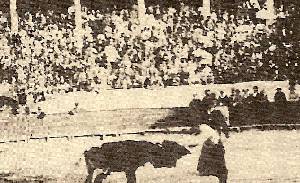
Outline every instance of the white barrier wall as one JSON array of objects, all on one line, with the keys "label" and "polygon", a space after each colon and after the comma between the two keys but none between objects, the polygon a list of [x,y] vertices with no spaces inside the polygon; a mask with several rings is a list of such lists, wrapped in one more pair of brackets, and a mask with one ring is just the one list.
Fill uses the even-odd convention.
[{"label": "white barrier wall", "polygon": [[98,94],[91,92],[77,92],[65,94],[46,96],[46,101],[38,104],[47,114],[56,113],[64,113],[74,108],[74,103],[78,101],[80,110],[92,111],[121,109],[140,108],[164,108],[183,107],[187,107],[192,98],[193,94],[197,93],[202,99],[204,90],[209,89],[217,94],[222,90],[229,95],[233,87],[240,90],[248,88],[252,91],[253,86],[257,85],[260,90],[264,89],[270,101],[272,101],[277,87],[281,87],[288,96],[288,81],[278,82],[257,82],[251,82],[234,84],[214,85],[205,85],[183,86],[170,87],[153,90],[138,88],[140,89],[118,90],[103,90]]}]

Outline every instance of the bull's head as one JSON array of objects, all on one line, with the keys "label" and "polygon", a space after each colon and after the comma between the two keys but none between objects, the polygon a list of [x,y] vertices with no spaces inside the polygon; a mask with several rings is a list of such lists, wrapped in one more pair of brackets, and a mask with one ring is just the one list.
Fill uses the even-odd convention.
[{"label": "bull's head", "polygon": [[162,146],[165,150],[165,151],[170,153],[170,154],[174,156],[178,159],[179,159],[183,156],[188,155],[186,154],[191,154],[191,152],[183,146],[175,142],[171,141],[164,140],[162,144]]},{"label": "bull's head", "polygon": [[161,145],[161,147],[160,152],[155,154],[152,156],[152,160],[151,162],[155,168],[168,167],[168,168],[176,166],[177,160],[184,156],[191,153],[190,152],[190,151],[183,146],[182,146],[175,142],[165,140]]}]

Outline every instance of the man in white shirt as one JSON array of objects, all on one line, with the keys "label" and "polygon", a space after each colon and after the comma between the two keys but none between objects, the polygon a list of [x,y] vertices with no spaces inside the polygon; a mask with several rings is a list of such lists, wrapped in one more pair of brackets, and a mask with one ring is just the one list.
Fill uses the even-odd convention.
[{"label": "man in white shirt", "polygon": [[207,65],[205,65],[205,68],[201,71],[200,76],[201,80],[204,81],[205,84],[208,84],[213,82],[214,81],[213,72],[212,74],[212,69]]}]

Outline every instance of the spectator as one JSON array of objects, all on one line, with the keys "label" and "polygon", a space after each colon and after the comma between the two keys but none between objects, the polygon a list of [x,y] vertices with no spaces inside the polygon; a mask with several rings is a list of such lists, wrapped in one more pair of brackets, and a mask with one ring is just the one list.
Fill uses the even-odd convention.
[{"label": "spectator", "polygon": [[67,113],[70,115],[74,115],[78,113],[79,111],[78,110],[79,102],[78,104],[76,101],[75,106],[72,110]]},{"label": "spectator", "polygon": [[204,117],[204,112],[203,105],[197,94],[193,94],[193,100],[190,102],[189,107],[190,111],[191,121],[193,125],[193,126],[198,124],[202,122]]},{"label": "spectator", "polygon": [[249,93],[249,89],[243,89],[242,92],[242,105],[239,107],[241,107],[240,112],[240,114],[242,114],[241,118],[245,119],[249,119],[251,115],[251,107],[250,102],[251,104],[251,98]]},{"label": "spectator", "polygon": [[226,106],[229,106],[229,102],[230,102],[228,97],[225,93],[224,95],[224,91],[220,91],[220,94],[218,98],[218,102],[219,104],[218,105],[224,106],[222,105]]},{"label": "spectator", "polygon": [[17,94],[18,100],[18,102],[21,108],[21,112],[20,110],[21,113],[25,113],[25,110],[27,102],[27,95],[25,91],[25,89],[20,89],[19,93]]},{"label": "spectator", "polygon": [[42,119],[47,115],[42,111],[41,107],[38,107],[37,115],[37,119]]},{"label": "spectator", "polygon": [[234,93],[236,94],[233,96],[233,106],[234,106],[238,105],[242,103],[242,97],[240,93],[240,90],[238,89],[236,89]]},{"label": "spectator", "polygon": [[261,121],[262,117],[265,115],[261,109],[262,109],[262,105],[263,97],[260,95],[258,86],[254,86],[253,88],[253,92],[249,97],[250,104],[249,105],[249,112],[253,118],[252,120],[256,122]]},{"label": "spectator", "polygon": [[249,89],[243,89],[242,92],[242,103],[245,104],[249,104],[250,103],[249,99],[250,95],[249,93]]},{"label": "spectator", "polygon": [[37,92],[33,95],[34,101],[34,103],[43,101],[47,100],[45,98],[44,91],[39,91],[41,92]]},{"label": "spectator", "polygon": [[192,111],[196,111],[195,112],[199,110],[201,107],[201,105],[202,103],[197,94],[193,94],[193,98],[189,105],[190,109],[192,109]]},{"label": "spectator", "polygon": [[242,97],[245,99],[249,97],[249,89],[242,89]]},{"label": "spectator", "polygon": [[284,92],[283,93],[281,88],[277,88],[276,91],[274,98],[275,104],[275,112],[276,116],[275,120],[279,123],[281,123],[285,120],[287,119],[287,101],[285,93]]},{"label": "spectator", "polygon": [[298,101],[299,100],[299,96],[296,92],[295,84],[296,86],[295,82],[290,81],[289,84],[290,85],[289,88],[290,93],[289,94],[289,100],[292,101]]},{"label": "spectator", "polygon": [[214,78],[213,76],[212,69],[207,65],[205,65],[205,66],[201,72],[200,76],[203,84],[210,84],[214,82]]},{"label": "spectator", "polygon": [[285,105],[287,101],[286,96],[284,92],[283,93],[281,88],[277,88],[276,91],[274,98],[275,103],[277,106],[281,106]]},{"label": "spectator", "polygon": [[209,106],[212,105],[213,97],[212,99],[212,94],[210,90],[205,90],[205,95],[202,100],[202,103],[205,109],[208,109]]},{"label": "spectator", "polygon": [[229,97],[229,105],[232,106],[234,102],[235,92],[235,88],[231,88],[231,93]]},{"label": "spectator", "polygon": [[261,102],[268,102],[268,98],[267,95],[266,95],[264,90],[261,90],[259,94],[261,98]]},{"label": "spectator", "polygon": [[259,92],[257,91],[259,91],[257,86],[254,86],[253,89],[253,93],[249,96],[254,97],[258,97],[259,96]]},{"label": "spectator", "polygon": [[294,90],[290,90],[289,99],[291,101],[299,101],[299,96]]}]

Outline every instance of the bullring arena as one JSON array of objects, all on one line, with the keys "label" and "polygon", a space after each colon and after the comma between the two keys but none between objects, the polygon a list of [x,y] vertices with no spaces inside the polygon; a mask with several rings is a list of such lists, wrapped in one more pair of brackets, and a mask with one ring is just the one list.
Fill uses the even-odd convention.
[{"label": "bullring arena", "polygon": [[[127,157],[131,160],[137,160],[137,154],[146,156],[134,172],[138,183],[179,183],[218,182],[218,178],[199,176],[197,164],[206,140],[214,138],[204,129],[210,125],[218,129],[212,122],[211,108],[220,112],[223,125],[220,130],[226,131],[228,125],[230,132],[230,138],[222,137],[217,146],[223,142],[229,183],[281,183],[300,182],[300,149],[299,145],[300,93],[300,46],[300,3],[296,0],[205,0],[199,1],[175,0],[0,0],[0,183],[91,183],[110,173],[103,182],[110,183],[135,183],[132,178],[133,172],[111,172],[102,167],[91,173],[89,168],[94,165],[92,156],[88,157],[91,149],[119,143],[137,141],[145,154],[134,153],[138,148],[129,149],[113,150],[114,156]],[[95,154],[103,159],[107,160],[105,155]],[[133,166],[126,161],[126,168]],[[107,161],[107,166],[114,166]],[[155,149],[146,149],[150,146]]]},{"label": "bullring arena", "polygon": [[[124,98],[115,94],[110,96],[108,101],[101,97],[97,100],[95,95],[90,98],[77,95],[71,96],[64,102],[71,101],[70,97],[78,98],[72,101],[80,103],[79,113],[73,116],[68,115],[67,111],[73,105],[61,107],[61,111],[45,111],[49,114],[41,121],[32,116],[27,117],[22,122],[20,118],[2,119],[1,147],[1,163],[2,182],[14,181],[19,182],[84,182],[87,174],[83,156],[83,152],[91,147],[99,147],[103,143],[128,139],[137,140],[149,140],[153,142],[159,142],[168,139],[186,145],[190,142],[203,143],[201,135],[194,135],[184,134],[185,138],[177,134],[162,133],[165,129],[150,129],[149,127],[159,120],[171,114],[174,107],[187,107],[189,99],[181,98],[172,104],[164,102],[169,100],[159,100],[155,103],[148,104],[147,108],[143,108],[139,105],[133,109],[135,95],[127,93]],[[299,131],[296,127],[284,130],[265,130],[250,128],[241,132],[231,131],[230,138],[225,140],[226,160],[229,171],[229,182],[299,182],[299,144],[300,136]],[[215,177],[200,177],[181,170],[163,169],[155,169],[149,165],[137,169],[137,182],[216,182]],[[243,87],[257,85],[262,87],[285,86],[286,82],[271,82],[260,86],[259,82],[238,84]],[[108,108],[101,109],[100,104],[113,103],[113,95],[123,98],[122,105],[126,102],[128,106],[122,106],[112,105]],[[124,173],[112,173],[105,182],[126,182]],[[48,99],[46,106],[57,105],[59,100],[62,106],[64,97]],[[98,101],[99,110],[93,109],[88,103],[80,102],[87,100]],[[210,86],[214,92],[221,88],[226,91],[224,84],[223,86]],[[152,97],[159,95],[162,91],[151,91]],[[191,90],[201,91],[202,86],[194,86]],[[180,93],[177,86],[172,93]],[[178,131],[180,128],[168,128],[172,131]],[[185,162],[191,166],[196,162]],[[143,95],[145,100],[150,95]],[[172,92],[169,88],[168,94]],[[141,94],[139,100],[143,99]]]}]

